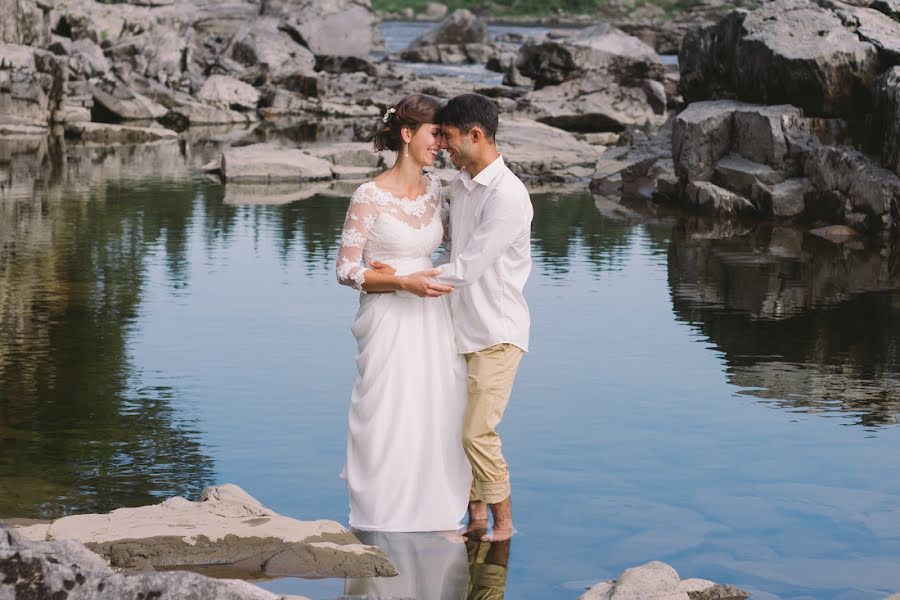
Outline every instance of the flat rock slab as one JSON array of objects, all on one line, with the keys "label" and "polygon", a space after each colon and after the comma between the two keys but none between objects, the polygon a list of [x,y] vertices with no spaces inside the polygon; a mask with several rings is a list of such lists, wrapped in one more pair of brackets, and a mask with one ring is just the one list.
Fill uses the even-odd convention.
[{"label": "flat rock slab", "polygon": [[221,172],[226,182],[254,183],[297,182],[331,180],[333,163],[325,159],[317,157],[298,149],[282,147],[269,144],[256,144],[228,149],[222,155]]},{"label": "flat rock slab", "polygon": [[106,144],[120,143],[131,144],[168,140],[174,140],[178,138],[177,132],[161,127],[144,127],[87,122],[68,123],[65,128],[65,137],[78,139],[82,141]]},{"label": "flat rock slab", "polygon": [[125,574],[116,572],[101,558],[76,541],[31,541],[24,539],[17,531],[0,527],[0,598],[39,598],[91,600],[104,600],[114,598],[177,598],[181,600],[206,600],[212,598],[219,600],[308,600],[298,596],[281,596],[264,590],[245,581],[210,578],[197,573],[183,572]]},{"label": "flat rock slab", "polygon": [[506,163],[521,177],[528,179],[547,180],[557,178],[566,179],[565,172],[574,167],[584,167],[588,177],[592,173],[601,153],[597,148],[583,141],[577,140],[573,134],[535,121],[524,119],[508,119],[501,121],[498,136],[498,145]]},{"label": "flat rock slab", "polygon": [[[357,538],[338,523],[326,520],[300,521],[277,514],[235,485],[227,484],[205,489],[200,502],[192,502],[180,497],[170,498],[158,505],[119,509],[107,514],[76,515],[62,518],[50,523],[17,528],[18,535],[34,541],[77,540],[95,552],[110,559],[114,566],[130,569],[224,566],[233,567],[232,571],[249,576],[259,575],[341,577],[390,576],[396,574],[394,567],[378,548],[361,544]],[[270,574],[267,569],[270,563],[278,572]]]}]

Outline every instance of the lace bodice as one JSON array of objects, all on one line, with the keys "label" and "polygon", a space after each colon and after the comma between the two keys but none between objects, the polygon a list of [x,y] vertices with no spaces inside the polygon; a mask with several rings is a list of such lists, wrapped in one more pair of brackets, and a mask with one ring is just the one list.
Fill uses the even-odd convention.
[{"label": "lace bodice", "polygon": [[448,205],[444,199],[441,182],[435,175],[429,175],[429,183],[425,192],[414,199],[399,198],[381,189],[372,181],[362,184],[352,195],[341,237],[336,269],[338,281],[342,284],[352,286],[362,291],[367,266],[375,260],[394,266],[400,275],[429,268],[431,264],[430,256],[441,243],[449,238],[448,228],[449,214]]}]

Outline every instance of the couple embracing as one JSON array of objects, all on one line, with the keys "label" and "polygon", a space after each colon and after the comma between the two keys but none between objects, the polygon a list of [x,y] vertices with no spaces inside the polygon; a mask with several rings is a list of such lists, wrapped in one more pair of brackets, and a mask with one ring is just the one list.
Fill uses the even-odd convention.
[{"label": "couple embracing", "polygon": [[[432,97],[417,94],[406,97],[386,112],[375,140],[376,149],[397,152],[394,166],[361,186],[353,194],[342,233],[337,265],[338,281],[361,290],[360,305],[352,330],[358,344],[356,378],[351,398],[345,477],[350,492],[350,525],[359,530],[409,532],[459,530],[468,510],[468,532],[485,531],[490,507],[494,529],[482,539],[499,542],[513,535],[509,472],[496,429],[508,403],[519,362],[528,348],[530,317],[522,292],[531,269],[530,229],[533,212],[526,186],[507,168],[495,145],[499,114],[494,103],[476,93],[455,97],[442,106]],[[423,172],[445,148],[459,173],[450,185],[448,199],[437,176]],[[443,242],[445,250],[436,266],[431,256]]]}]

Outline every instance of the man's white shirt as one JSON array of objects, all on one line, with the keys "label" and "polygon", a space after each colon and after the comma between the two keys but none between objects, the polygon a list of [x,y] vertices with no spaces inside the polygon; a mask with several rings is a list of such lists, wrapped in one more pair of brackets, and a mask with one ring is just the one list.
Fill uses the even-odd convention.
[{"label": "man's white shirt", "polygon": [[440,266],[441,274],[434,280],[455,287],[450,297],[456,341],[460,353],[474,352],[502,343],[510,343],[528,352],[530,317],[523,290],[532,266],[530,233],[533,210],[527,189],[499,156],[473,178],[463,169],[450,184],[450,221],[451,249],[449,262]]}]

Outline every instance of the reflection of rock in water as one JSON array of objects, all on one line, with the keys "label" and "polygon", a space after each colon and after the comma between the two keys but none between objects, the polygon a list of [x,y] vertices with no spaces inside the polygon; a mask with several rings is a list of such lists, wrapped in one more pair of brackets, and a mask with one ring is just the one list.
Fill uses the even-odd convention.
[{"label": "reflection of rock in water", "polygon": [[364,544],[375,545],[382,549],[397,569],[399,575],[389,578],[369,578],[347,579],[344,593],[348,596],[363,596],[369,599],[416,600],[465,600],[467,595],[468,567],[466,548],[464,544],[452,541],[436,533],[355,532]]},{"label": "reflection of rock in water", "polygon": [[858,423],[871,425],[897,422],[900,403],[900,254],[881,248],[842,248],[786,228],[750,230],[745,236],[717,239],[706,229],[694,230],[690,225],[674,232],[669,252],[669,281],[677,316],[699,327],[725,354],[730,382],[745,389],[744,393],[787,407],[809,412],[851,413],[858,416]]}]

